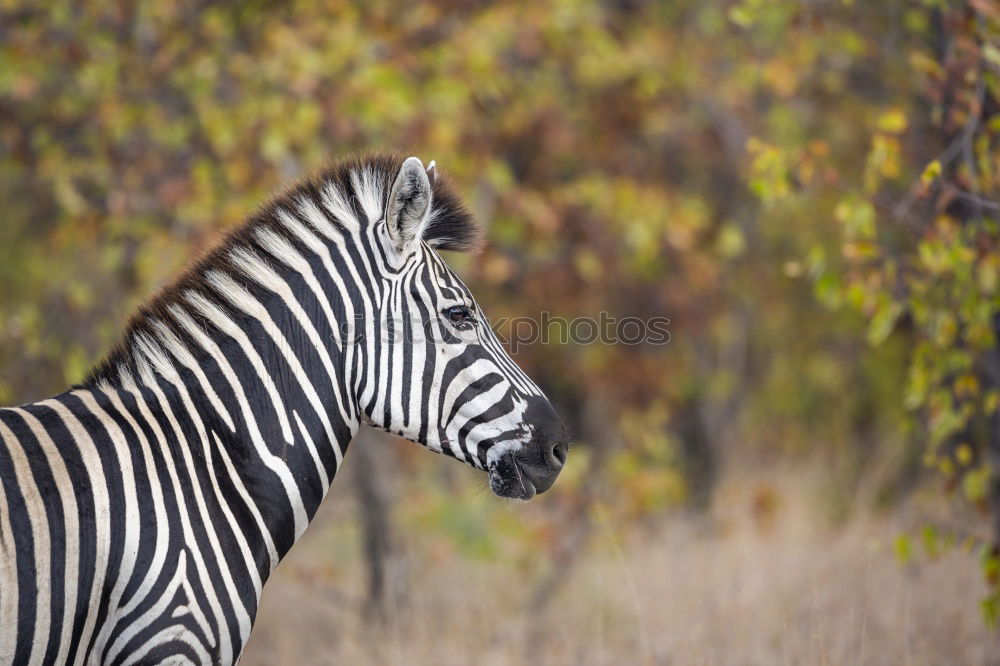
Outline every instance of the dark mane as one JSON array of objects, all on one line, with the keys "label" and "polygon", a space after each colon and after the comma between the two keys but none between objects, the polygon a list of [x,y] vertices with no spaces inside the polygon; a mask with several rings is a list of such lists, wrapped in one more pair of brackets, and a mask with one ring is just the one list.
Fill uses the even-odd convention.
[{"label": "dark mane", "polygon": [[[143,334],[155,339],[152,322],[169,322],[172,318],[167,307],[182,301],[182,295],[189,290],[207,293],[206,276],[212,270],[235,274],[229,258],[233,249],[244,247],[259,252],[256,231],[266,229],[294,242],[278,219],[277,210],[291,211],[297,209],[296,202],[306,198],[324,212],[332,223],[344,228],[344,221],[335,218],[323,204],[323,189],[332,187],[342,193],[343,200],[349,203],[356,219],[363,225],[369,222],[361,201],[374,193],[361,191],[368,184],[358,175],[365,172],[374,175],[381,185],[380,211],[384,212],[390,187],[405,158],[397,153],[375,153],[341,160],[285,188],[272,196],[239,224],[228,230],[212,248],[190,264],[135,311],[129,319],[120,342],[89,372],[80,386],[89,387],[104,382],[117,384],[121,368],[133,370],[137,367],[134,341]],[[480,231],[449,180],[435,168],[432,178],[432,208],[422,239],[437,250],[470,251],[479,248],[481,236]]]}]

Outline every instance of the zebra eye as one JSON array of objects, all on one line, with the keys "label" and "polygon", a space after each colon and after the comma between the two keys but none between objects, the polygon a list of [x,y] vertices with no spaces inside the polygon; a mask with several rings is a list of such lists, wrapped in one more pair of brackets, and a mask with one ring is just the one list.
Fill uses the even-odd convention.
[{"label": "zebra eye", "polygon": [[464,306],[451,306],[443,311],[443,314],[451,321],[455,323],[466,321],[471,319],[471,314],[468,308]]}]

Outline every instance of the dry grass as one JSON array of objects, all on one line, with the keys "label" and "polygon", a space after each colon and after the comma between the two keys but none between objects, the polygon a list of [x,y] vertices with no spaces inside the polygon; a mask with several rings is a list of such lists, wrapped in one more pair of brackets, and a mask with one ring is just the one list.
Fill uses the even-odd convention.
[{"label": "dry grass", "polygon": [[[976,607],[983,590],[975,555],[957,548],[934,560],[921,556],[904,566],[892,555],[891,541],[906,513],[883,516],[861,515],[837,529],[787,482],[762,497],[756,487],[728,485],[718,496],[711,521],[675,517],[623,531],[597,511],[596,529],[590,546],[542,617],[529,617],[524,610],[540,567],[523,563],[470,561],[420,543],[421,535],[410,534],[408,596],[387,624],[366,623],[358,611],[364,576],[358,561],[331,552],[344,509],[331,502],[270,583],[243,663],[249,666],[281,664],[615,664],[783,664],[1000,665],[1000,636],[986,629]],[[541,637],[535,652],[527,655],[528,635]]]}]

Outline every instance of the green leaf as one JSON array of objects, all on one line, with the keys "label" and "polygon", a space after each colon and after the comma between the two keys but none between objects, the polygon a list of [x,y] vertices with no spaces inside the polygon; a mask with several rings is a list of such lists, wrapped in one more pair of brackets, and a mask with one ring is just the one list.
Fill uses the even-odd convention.
[{"label": "green leaf", "polygon": [[928,555],[933,558],[937,556],[939,551],[939,541],[936,529],[930,525],[925,525],[921,531],[921,539],[925,550]]},{"label": "green leaf", "polygon": [[990,469],[985,465],[969,471],[962,477],[962,489],[964,494],[967,499],[973,502],[983,501],[986,497],[990,479]]},{"label": "green leaf", "polygon": [[905,310],[902,304],[894,301],[886,301],[878,307],[869,324],[867,335],[868,342],[873,346],[877,346],[883,343],[892,332],[899,318]]},{"label": "green leaf", "polygon": [[894,541],[893,545],[896,556],[899,561],[904,564],[908,563],[912,557],[912,544],[910,538],[905,534],[899,534]]},{"label": "green leaf", "polygon": [[986,597],[980,601],[980,608],[984,622],[991,631],[997,629],[998,619],[1000,616],[1000,594],[995,593]]}]

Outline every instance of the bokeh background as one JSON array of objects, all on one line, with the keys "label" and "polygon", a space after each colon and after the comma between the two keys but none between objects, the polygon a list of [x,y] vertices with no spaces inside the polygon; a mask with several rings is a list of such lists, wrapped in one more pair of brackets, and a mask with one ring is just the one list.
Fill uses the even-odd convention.
[{"label": "bokeh background", "polygon": [[319,518],[271,582],[243,664],[547,664],[999,664],[1000,358],[997,353],[1000,265],[1000,4],[995,0],[536,0],[525,2],[0,0],[0,405],[42,398],[78,381],[114,340],[134,305],[282,184],[351,152],[387,147],[434,160],[456,181],[487,233],[482,255],[448,257],[493,317],[668,316],[672,340],[665,346],[562,343],[520,346],[516,359],[551,396],[575,435],[568,467],[553,490],[525,505],[493,499],[479,473],[404,442],[366,432],[355,442]]}]

